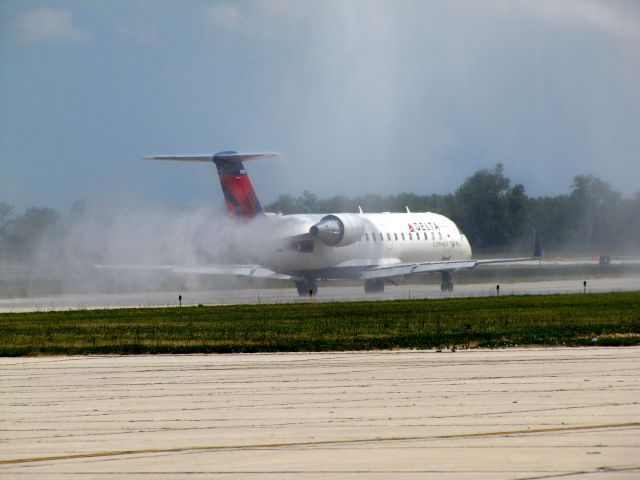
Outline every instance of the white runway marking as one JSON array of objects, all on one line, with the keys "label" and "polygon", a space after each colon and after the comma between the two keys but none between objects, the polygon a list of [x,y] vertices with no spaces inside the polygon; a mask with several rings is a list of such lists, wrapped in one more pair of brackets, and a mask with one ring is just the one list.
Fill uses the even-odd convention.
[{"label": "white runway marking", "polygon": [[393,352],[103,357],[0,358],[2,398],[2,441],[0,445],[0,475],[10,478],[318,478],[423,478],[427,477],[492,479],[576,477],[589,473],[588,478],[639,478],[640,464],[637,454],[640,443],[640,347],[436,352],[397,351]]}]

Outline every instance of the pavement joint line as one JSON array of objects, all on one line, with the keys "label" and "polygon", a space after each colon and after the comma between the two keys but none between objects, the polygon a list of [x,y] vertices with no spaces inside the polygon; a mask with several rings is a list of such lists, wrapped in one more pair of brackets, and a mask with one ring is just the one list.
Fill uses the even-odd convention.
[{"label": "pavement joint line", "polygon": [[354,444],[405,441],[451,439],[474,438],[520,435],[526,435],[542,433],[567,432],[589,430],[624,428],[633,427],[640,427],[640,422],[626,422],[626,423],[591,425],[568,426],[506,431],[468,433],[447,435],[378,437],[361,439],[333,440],[324,440],[301,442],[289,442],[265,444],[231,445],[206,445],[185,447],[110,451],[71,454],[0,460],[0,465],[8,465],[93,458],[151,454],[156,453],[171,453],[203,451],[276,449],[280,448]]}]

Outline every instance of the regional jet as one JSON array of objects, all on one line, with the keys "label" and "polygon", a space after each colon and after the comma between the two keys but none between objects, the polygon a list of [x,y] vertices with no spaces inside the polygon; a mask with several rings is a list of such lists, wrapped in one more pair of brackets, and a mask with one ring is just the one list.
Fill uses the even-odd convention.
[{"label": "regional jet", "polygon": [[314,296],[317,292],[317,281],[331,279],[354,279],[363,281],[366,293],[384,292],[385,282],[393,283],[406,276],[433,273],[441,274],[441,291],[453,291],[453,272],[487,264],[529,261],[541,259],[542,253],[536,236],[534,240],[534,252],[532,257],[473,260],[470,243],[453,221],[439,214],[428,212],[385,213],[343,213],[283,215],[264,213],[242,162],[277,157],[276,153],[238,153],[234,151],[224,151],[212,155],[143,157],[150,160],[164,160],[210,162],[216,166],[228,211],[233,216],[254,224],[261,235],[259,245],[244,252],[253,263],[237,265],[219,265],[173,268],[176,273],[227,275],[288,280],[293,282],[300,296]]}]

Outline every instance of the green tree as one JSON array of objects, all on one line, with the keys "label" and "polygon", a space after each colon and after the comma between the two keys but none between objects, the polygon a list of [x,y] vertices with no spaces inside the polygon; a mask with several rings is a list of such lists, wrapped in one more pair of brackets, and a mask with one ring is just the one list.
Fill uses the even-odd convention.
[{"label": "green tree", "polygon": [[290,194],[282,194],[273,202],[265,206],[265,210],[271,212],[285,214],[300,213],[296,211],[296,202]]},{"label": "green tree", "polygon": [[621,238],[623,226],[622,221],[622,200],[621,195],[610,188],[609,184],[591,175],[574,177],[571,193],[568,198],[566,220],[572,228],[573,238],[570,238],[577,247],[586,252],[599,253],[593,250],[605,250],[611,248],[616,240]]},{"label": "green tree", "polygon": [[502,164],[498,163],[493,170],[482,169],[464,181],[461,187],[456,190],[452,200],[450,213],[454,220],[467,235],[474,246],[482,249],[493,248],[503,248],[510,245],[522,235],[529,221],[528,208],[528,200],[526,196],[524,186],[517,185],[510,189],[510,180],[504,176]]},{"label": "green tree", "polygon": [[318,213],[318,197],[314,194],[306,190],[296,200],[296,209],[301,213]]},{"label": "green tree", "polygon": [[20,263],[40,260],[44,257],[49,258],[55,256],[62,233],[60,226],[60,215],[53,209],[45,207],[32,207],[27,209],[25,213],[11,220],[6,228],[8,244],[7,254],[11,263]]},{"label": "green tree", "polygon": [[354,205],[354,201],[342,195],[338,195],[325,199],[319,199],[317,202],[317,213],[347,212],[353,212],[357,211],[357,205]]},{"label": "green tree", "polygon": [[547,196],[534,198],[529,199],[529,207],[532,219],[531,221],[538,233],[546,251],[562,249],[571,233],[571,227],[567,221],[568,203],[568,195],[559,195],[554,197]]},{"label": "green tree", "polygon": [[13,215],[14,207],[11,205],[4,202],[0,202],[0,262],[7,262],[9,255],[9,246],[10,244],[8,234],[8,228]]}]

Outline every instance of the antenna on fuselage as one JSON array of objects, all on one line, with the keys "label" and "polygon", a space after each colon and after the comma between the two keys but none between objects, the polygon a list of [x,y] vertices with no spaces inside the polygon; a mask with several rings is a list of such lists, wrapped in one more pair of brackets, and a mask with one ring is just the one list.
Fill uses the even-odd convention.
[{"label": "antenna on fuselage", "polygon": [[411,213],[409,207],[407,206],[405,206],[406,210],[406,213]]},{"label": "antenna on fuselage", "polygon": [[358,209],[360,214],[363,214],[364,213],[361,206],[359,204]]}]

